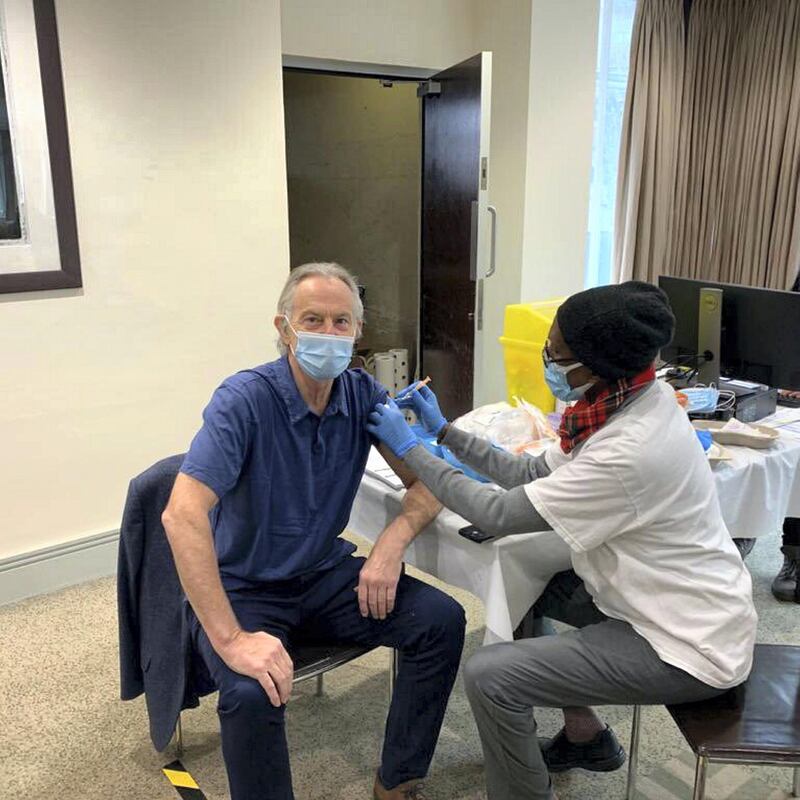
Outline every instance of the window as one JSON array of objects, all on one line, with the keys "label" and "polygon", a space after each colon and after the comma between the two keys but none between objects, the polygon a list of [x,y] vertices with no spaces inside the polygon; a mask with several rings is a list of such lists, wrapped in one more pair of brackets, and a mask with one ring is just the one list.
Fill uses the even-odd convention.
[{"label": "window", "polygon": [[54,0],[0,0],[0,54],[2,62],[0,73],[0,293],[81,287],[81,277],[65,107]]},{"label": "window", "polygon": [[0,240],[21,239],[21,231],[19,209],[17,196],[15,170],[5,90],[5,81],[1,70],[0,73]]},{"label": "window", "polygon": [[616,184],[622,119],[627,85],[632,29],[637,0],[601,0],[595,100],[591,179],[585,265],[585,283],[587,287],[608,284],[611,280]]}]

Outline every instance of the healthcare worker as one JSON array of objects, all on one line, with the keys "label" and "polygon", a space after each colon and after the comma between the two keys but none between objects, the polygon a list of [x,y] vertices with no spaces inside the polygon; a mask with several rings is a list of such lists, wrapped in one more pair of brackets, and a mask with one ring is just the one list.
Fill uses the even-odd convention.
[{"label": "healthcare worker", "polygon": [[[709,464],[687,417],[668,385],[655,379],[654,359],[673,334],[674,319],[665,294],[650,284],[631,282],[586,290],[567,299],[558,310],[543,355],[546,381],[557,398],[577,402],[564,413],[555,444],[539,457],[514,456],[450,425],[440,412],[434,393],[424,386],[403,403],[413,408],[428,431],[465,463],[495,481],[502,490],[471,480],[420,445],[396,405],[378,404],[367,428],[400,456],[441,502],[493,536],[552,529],[570,546],[572,569],[555,575],[534,607],[535,637],[481,648],[464,666],[466,688],[483,745],[489,800],[551,800],[555,797],[548,773],[578,767],[602,772],[618,768],[625,756],[612,731],[591,711],[591,705],[679,703],[709,698],[746,680],[751,668],[756,624],[751,581],[723,520]],[[538,742],[533,709],[540,705],[564,710],[565,726],[554,739]],[[546,618],[562,621],[578,629],[549,637]]]}]

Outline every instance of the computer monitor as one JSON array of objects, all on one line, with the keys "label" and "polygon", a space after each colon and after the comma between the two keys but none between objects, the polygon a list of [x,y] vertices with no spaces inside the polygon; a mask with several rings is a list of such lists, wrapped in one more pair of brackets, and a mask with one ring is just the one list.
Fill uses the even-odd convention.
[{"label": "computer monitor", "polygon": [[[707,343],[714,340],[714,319],[719,327],[719,353],[712,353],[712,370],[725,377],[747,380],[781,388],[800,390],[800,293],[662,276],[658,284],[667,295],[676,318],[676,330],[672,344],[661,352],[662,359],[669,361],[683,357],[688,363],[693,356],[712,349]],[[719,298],[721,293],[721,312],[714,309],[714,298]],[[705,304],[701,307],[701,290],[705,290]]]}]

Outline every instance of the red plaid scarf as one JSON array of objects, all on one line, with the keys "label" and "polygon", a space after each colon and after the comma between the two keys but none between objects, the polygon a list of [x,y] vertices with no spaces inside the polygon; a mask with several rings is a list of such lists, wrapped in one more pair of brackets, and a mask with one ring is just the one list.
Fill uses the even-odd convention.
[{"label": "red plaid scarf", "polygon": [[642,372],[631,378],[617,380],[601,389],[590,399],[581,399],[564,412],[558,431],[562,451],[568,455],[579,444],[583,442],[600,429],[629,397],[647,387],[655,378],[655,368],[651,366]]}]

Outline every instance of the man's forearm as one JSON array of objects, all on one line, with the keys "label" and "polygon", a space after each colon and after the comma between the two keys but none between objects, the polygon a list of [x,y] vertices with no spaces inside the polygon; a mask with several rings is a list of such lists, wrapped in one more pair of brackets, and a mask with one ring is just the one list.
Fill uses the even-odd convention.
[{"label": "man's forearm", "polygon": [[387,448],[381,444],[377,448],[389,465],[404,483],[406,490],[402,503],[402,511],[383,531],[373,547],[372,556],[384,555],[393,560],[402,559],[406,549],[413,540],[438,514],[443,506],[409,468]]},{"label": "man's forearm", "polygon": [[220,654],[235,638],[241,629],[221,582],[211,529],[207,517],[201,518],[182,517],[165,519],[165,527],[182,586],[191,605],[209,639],[214,650]]},{"label": "man's forearm", "polygon": [[407,489],[403,499],[401,512],[384,530],[374,546],[401,558],[408,546],[416,537],[438,514],[443,506],[419,480],[415,480]]}]

